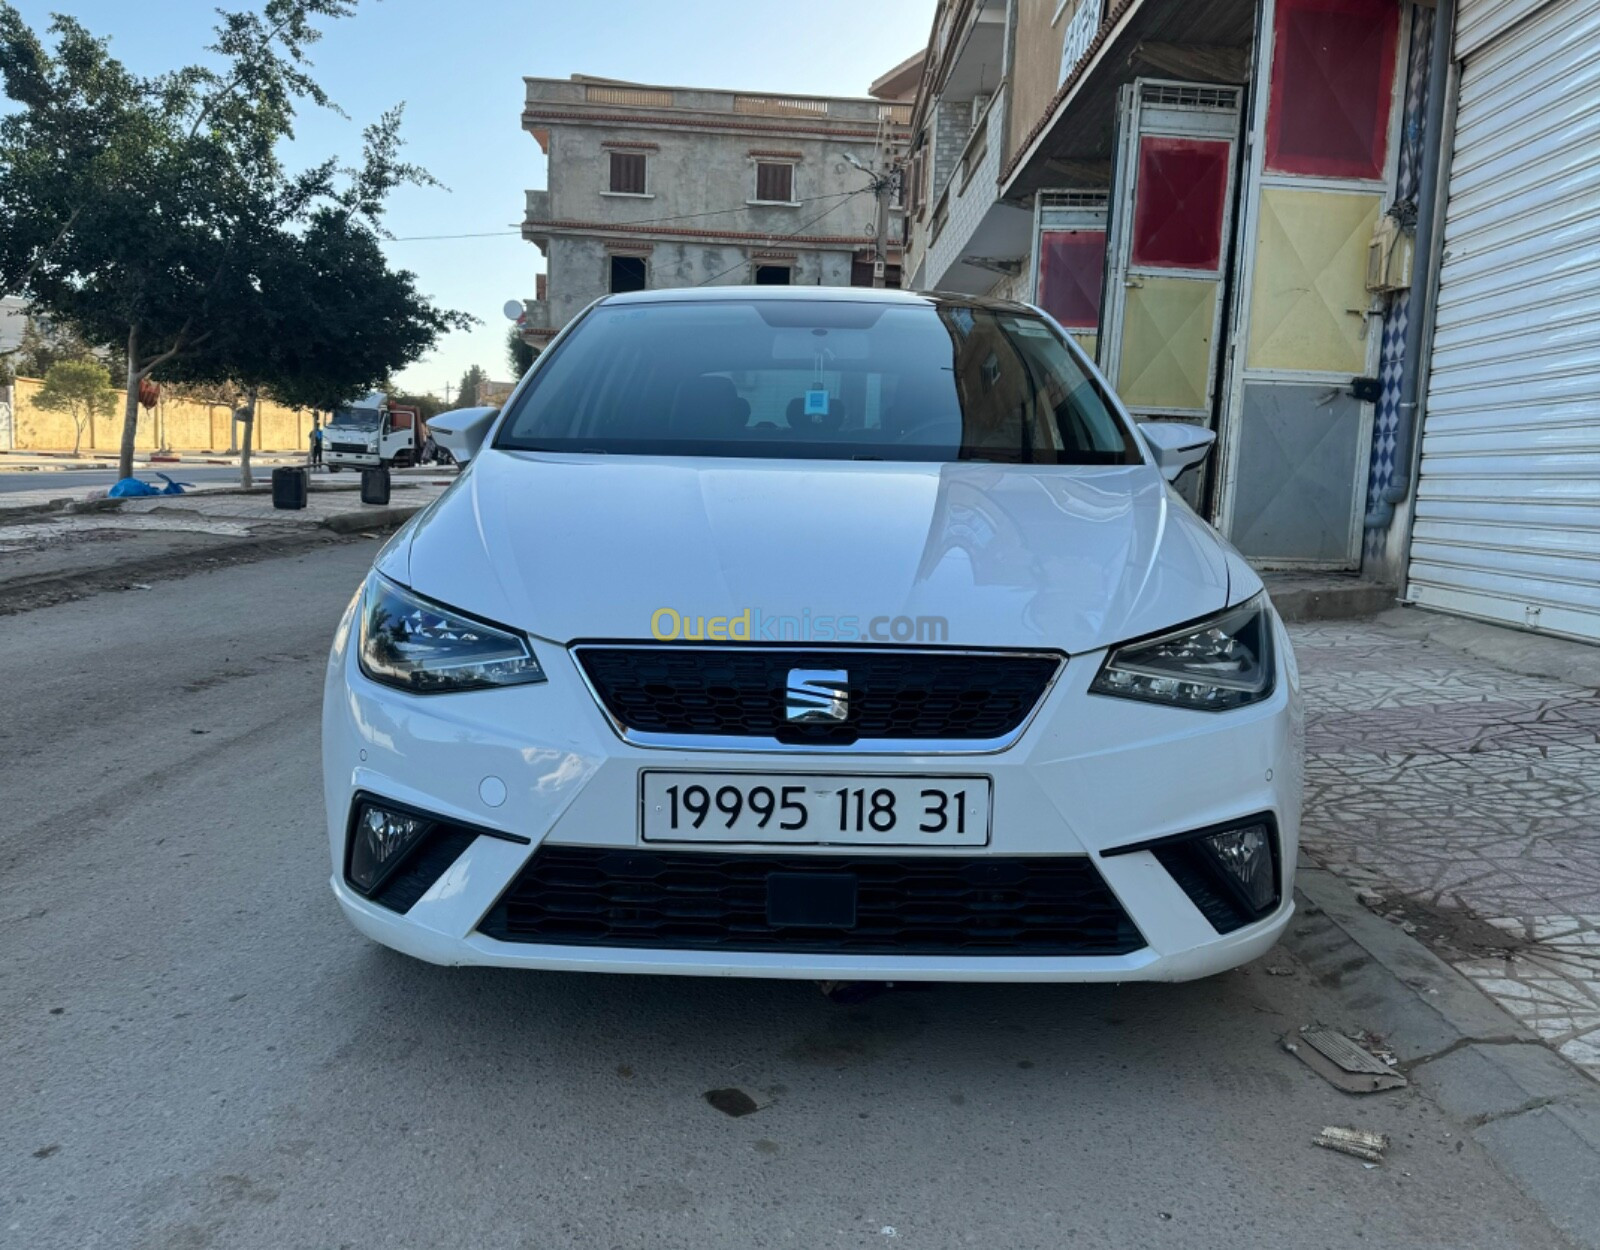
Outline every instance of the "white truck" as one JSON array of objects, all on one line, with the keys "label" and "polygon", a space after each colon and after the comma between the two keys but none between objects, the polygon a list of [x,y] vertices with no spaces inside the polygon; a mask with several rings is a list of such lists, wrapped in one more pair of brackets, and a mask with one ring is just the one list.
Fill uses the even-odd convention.
[{"label": "white truck", "polygon": [[426,427],[417,408],[390,404],[387,394],[375,392],[350,405],[335,409],[329,422],[323,429],[323,461],[331,473],[344,468],[361,469],[381,466],[404,467],[418,463],[421,446],[426,436]]}]

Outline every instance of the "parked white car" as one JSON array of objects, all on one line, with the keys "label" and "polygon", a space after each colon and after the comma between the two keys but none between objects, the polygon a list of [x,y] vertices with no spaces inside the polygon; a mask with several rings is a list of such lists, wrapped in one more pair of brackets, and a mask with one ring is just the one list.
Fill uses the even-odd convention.
[{"label": "parked white car", "polygon": [[854,289],[723,288],[634,294],[601,300],[558,337],[503,408],[438,416],[433,433],[466,465],[458,482],[386,545],[336,632],[324,699],[324,776],[334,895],[356,928],[378,941],[431,962],[557,969],[861,980],[1176,981],[1216,973],[1266,952],[1289,920],[1301,801],[1302,713],[1291,644],[1255,573],[1168,484],[1206,454],[1211,434],[1176,422],[1135,427],[1092,365],[1047,316],[1024,305]]}]

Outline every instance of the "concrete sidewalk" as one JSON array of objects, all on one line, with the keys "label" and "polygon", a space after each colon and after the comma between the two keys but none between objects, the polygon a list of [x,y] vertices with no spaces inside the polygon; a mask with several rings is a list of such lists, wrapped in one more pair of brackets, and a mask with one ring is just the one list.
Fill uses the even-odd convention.
[{"label": "concrete sidewalk", "polygon": [[1307,699],[1307,788],[1303,846],[1306,858],[1350,882],[1371,909],[1420,939],[1568,1060],[1600,1080],[1600,758],[1600,649],[1412,610],[1397,610],[1368,621],[1292,628]]},{"label": "concrete sidewalk", "polygon": [[341,539],[351,534],[374,534],[400,524],[436,498],[454,479],[454,472],[410,470],[394,476],[389,504],[363,505],[358,479],[313,480],[304,510],[280,510],[273,507],[270,484],[247,491],[221,484],[203,484],[182,495],[107,500],[104,490],[79,491],[65,498],[47,488],[8,495],[0,509],[0,614],[26,610],[99,592],[187,574],[222,563],[237,563]]}]

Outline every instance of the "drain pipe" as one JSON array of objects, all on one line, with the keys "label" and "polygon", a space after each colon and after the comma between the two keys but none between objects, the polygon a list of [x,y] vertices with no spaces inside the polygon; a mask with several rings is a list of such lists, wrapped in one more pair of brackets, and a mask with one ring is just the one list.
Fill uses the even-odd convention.
[{"label": "drain pipe", "polygon": [[1374,502],[1364,521],[1366,529],[1386,529],[1393,518],[1395,505],[1405,500],[1410,492],[1414,448],[1417,438],[1417,418],[1422,380],[1422,355],[1426,326],[1434,311],[1428,305],[1435,254],[1435,235],[1446,102],[1457,0],[1437,0],[1432,38],[1427,104],[1417,201],[1417,216],[1413,269],[1395,437],[1394,472],[1391,481]]}]

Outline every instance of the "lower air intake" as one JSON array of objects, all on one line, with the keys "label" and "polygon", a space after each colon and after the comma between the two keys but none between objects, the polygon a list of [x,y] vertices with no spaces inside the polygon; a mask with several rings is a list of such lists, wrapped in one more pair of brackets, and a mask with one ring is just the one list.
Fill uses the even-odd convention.
[{"label": "lower air intake", "polygon": [[844,954],[1096,956],[1127,954],[1146,945],[1140,933],[1087,857],[983,858],[668,852],[543,845],[479,925],[482,934],[506,942],[658,949],[840,953]]}]

